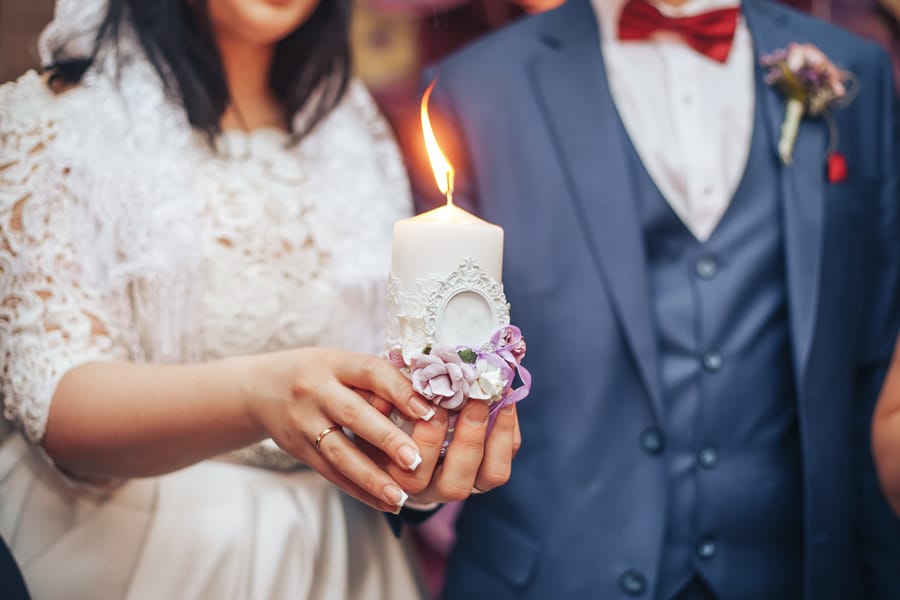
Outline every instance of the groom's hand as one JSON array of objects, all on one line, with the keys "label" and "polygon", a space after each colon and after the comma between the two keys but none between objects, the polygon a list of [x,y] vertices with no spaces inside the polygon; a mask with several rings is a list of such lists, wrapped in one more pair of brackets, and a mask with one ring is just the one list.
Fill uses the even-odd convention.
[{"label": "groom's hand", "polygon": [[[412,501],[419,504],[440,503],[463,500],[473,493],[485,492],[506,483],[510,477],[513,458],[521,445],[521,438],[515,405],[500,409],[489,437],[487,433],[488,406],[480,401],[467,401],[456,422],[452,440],[444,457],[440,460],[440,452],[448,427],[448,413],[443,409],[437,407],[435,416],[429,421],[417,421],[411,436],[420,450],[422,462],[415,471],[405,471],[395,467],[384,457],[372,456],[409,494]],[[378,452],[369,447],[365,451],[371,455]]]}]

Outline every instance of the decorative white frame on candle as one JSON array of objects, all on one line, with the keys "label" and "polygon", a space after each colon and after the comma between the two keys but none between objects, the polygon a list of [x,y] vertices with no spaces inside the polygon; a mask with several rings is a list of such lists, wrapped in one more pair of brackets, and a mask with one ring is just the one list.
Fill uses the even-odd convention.
[{"label": "decorative white frame on candle", "polygon": [[501,285],[489,275],[472,259],[468,258],[434,289],[425,304],[424,323],[426,341],[430,343],[448,343],[440,334],[447,311],[453,300],[463,294],[473,294],[481,298],[490,316],[491,324],[485,328],[485,337],[479,345],[487,344],[492,334],[499,328],[509,324],[509,306]]},{"label": "decorative white frame on candle", "polygon": [[441,334],[448,308],[462,294],[473,295],[482,301],[490,322],[484,324],[484,338],[467,344],[476,347],[488,344],[492,333],[510,323],[509,306],[501,285],[470,258],[466,258],[455,270],[445,277],[434,275],[416,281],[410,292],[402,292],[399,279],[391,273],[388,285],[389,320],[387,326],[388,347],[401,347],[405,355],[422,352],[425,346],[451,342],[442,338]]}]

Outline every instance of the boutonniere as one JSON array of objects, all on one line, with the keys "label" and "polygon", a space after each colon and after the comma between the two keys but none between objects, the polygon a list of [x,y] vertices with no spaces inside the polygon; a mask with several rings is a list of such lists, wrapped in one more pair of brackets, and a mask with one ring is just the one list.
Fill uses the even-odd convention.
[{"label": "boutonniere", "polygon": [[782,123],[778,145],[778,153],[784,165],[791,165],[793,150],[801,120],[806,115],[825,118],[828,122],[831,134],[830,147],[828,159],[829,180],[846,178],[846,164],[841,155],[834,150],[837,146],[837,130],[830,113],[834,107],[849,102],[848,83],[854,80],[853,74],[839,69],[814,45],[792,43],[785,49],[780,49],[761,58],[761,64],[769,69],[765,79],[768,84],[777,87],[787,98],[785,117]]}]

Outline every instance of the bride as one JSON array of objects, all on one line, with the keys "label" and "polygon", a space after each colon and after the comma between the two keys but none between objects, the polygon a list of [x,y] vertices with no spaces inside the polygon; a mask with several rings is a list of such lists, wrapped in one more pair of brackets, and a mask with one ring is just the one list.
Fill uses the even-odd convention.
[{"label": "bride", "polygon": [[[0,378],[6,425],[0,440],[0,533],[12,549],[34,598],[415,598],[419,590],[404,551],[377,510],[398,513],[408,499],[424,507],[503,484],[518,437],[514,410],[501,414],[486,444],[487,408],[480,402],[467,406],[441,469],[435,468],[448,423],[445,411],[430,409],[388,362],[372,357],[383,346],[384,292],[392,222],[412,211],[408,188],[394,141],[364,88],[350,76],[347,36],[350,0],[108,0],[61,0],[40,44],[47,75],[29,73],[0,89]],[[400,431],[382,414],[394,406],[418,422],[410,436]]]}]

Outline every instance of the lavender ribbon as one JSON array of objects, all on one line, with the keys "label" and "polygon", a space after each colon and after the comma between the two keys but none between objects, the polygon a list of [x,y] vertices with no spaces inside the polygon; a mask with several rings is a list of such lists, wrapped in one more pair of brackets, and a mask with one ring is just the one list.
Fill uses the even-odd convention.
[{"label": "lavender ribbon", "polygon": [[491,431],[498,412],[505,407],[517,403],[529,395],[533,378],[530,373],[521,363],[526,351],[526,345],[520,329],[513,325],[507,325],[495,332],[490,341],[490,346],[494,348],[493,352],[485,352],[479,353],[479,357],[496,366],[501,366],[496,362],[501,361],[507,369],[514,370],[522,382],[521,387],[511,389],[513,377],[511,371],[508,380],[509,384],[501,400],[495,403],[491,408],[489,416],[488,432]]}]

